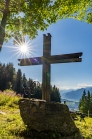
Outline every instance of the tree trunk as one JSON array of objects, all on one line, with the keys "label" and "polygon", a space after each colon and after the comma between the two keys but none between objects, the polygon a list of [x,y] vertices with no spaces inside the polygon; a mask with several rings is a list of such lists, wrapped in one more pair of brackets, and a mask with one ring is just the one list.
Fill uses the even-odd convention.
[{"label": "tree trunk", "polygon": [[10,0],[6,0],[5,7],[4,12],[3,10],[3,15],[0,27],[0,52],[2,47],[4,41],[5,33],[5,29],[7,18],[9,12],[9,8]]}]

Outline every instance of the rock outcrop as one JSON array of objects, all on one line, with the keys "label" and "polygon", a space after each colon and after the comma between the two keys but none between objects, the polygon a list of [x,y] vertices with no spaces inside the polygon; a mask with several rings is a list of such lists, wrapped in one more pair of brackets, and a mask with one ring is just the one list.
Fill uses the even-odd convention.
[{"label": "rock outcrop", "polygon": [[20,99],[19,102],[20,114],[25,124],[26,125],[27,125],[30,130],[34,130],[41,133],[42,132],[46,132],[50,131],[52,132],[59,133],[59,134],[64,137],[62,138],[66,137],[65,139],[69,139],[67,137],[70,137],[70,139],[74,138],[72,139],[82,139],[82,138],[78,129],[75,125],[73,119],[72,119],[67,105],[59,103],[53,102],[47,102],[43,100],[39,100],[33,99],[35,100],[27,99]]}]

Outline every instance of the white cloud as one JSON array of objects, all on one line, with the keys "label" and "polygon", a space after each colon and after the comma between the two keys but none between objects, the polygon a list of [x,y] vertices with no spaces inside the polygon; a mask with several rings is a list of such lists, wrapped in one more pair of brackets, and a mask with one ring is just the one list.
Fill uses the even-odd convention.
[{"label": "white cloud", "polygon": [[88,84],[82,83],[83,84],[78,84],[78,88],[81,88],[92,87],[92,84]]},{"label": "white cloud", "polygon": [[[71,85],[68,86],[64,85],[63,86],[61,82],[51,82],[52,86],[54,86],[54,85],[58,88],[60,89],[58,90],[70,90],[71,89],[76,90],[81,88],[92,87],[92,84],[80,83],[79,84],[75,86],[69,86]],[[33,80],[36,81],[38,81],[38,79]],[[43,82],[38,82],[41,83]]]},{"label": "white cloud", "polygon": [[66,86],[56,86],[61,90],[67,90],[72,89],[70,87]]},{"label": "white cloud", "polygon": [[36,81],[40,81],[37,79],[33,80]]},{"label": "white cloud", "polygon": [[87,84],[83,83],[81,84],[77,84],[79,85],[72,87],[74,86],[58,86],[57,84],[57,87],[61,90],[67,90],[71,89],[76,90],[81,88],[92,87],[92,84]]},{"label": "white cloud", "polygon": [[33,81],[38,82],[41,84],[43,83],[38,80],[39,79],[34,79]]}]

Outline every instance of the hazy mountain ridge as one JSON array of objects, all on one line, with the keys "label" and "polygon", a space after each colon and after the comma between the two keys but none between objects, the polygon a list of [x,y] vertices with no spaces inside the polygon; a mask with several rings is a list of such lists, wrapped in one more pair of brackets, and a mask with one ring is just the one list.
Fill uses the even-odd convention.
[{"label": "hazy mountain ridge", "polygon": [[75,89],[63,89],[59,91],[61,92],[61,94],[72,91]]},{"label": "hazy mountain ridge", "polygon": [[70,111],[74,111],[78,110],[79,102],[71,101],[67,99],[61,99],[61,103],[65,103],[63,102],[66,101],[66,105],[69,107]]},{"label": "hazy mountain ridge", "polygon": [[65,93],[63,89],[63,94],[61,89],[60,91],[61,97],[63,99],[65,99],[73,101],[79,101],[81,99],[84,89],[85,89],[86,93],[87,93],[89,90],[91,94],[92,92],[92,87],[85,87],[87,88],[82,88],[79,89],[66,92]]}]

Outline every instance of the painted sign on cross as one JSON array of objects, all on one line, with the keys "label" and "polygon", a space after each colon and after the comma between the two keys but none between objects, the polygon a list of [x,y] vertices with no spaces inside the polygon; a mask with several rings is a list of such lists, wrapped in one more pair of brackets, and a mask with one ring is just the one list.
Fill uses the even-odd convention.
[{"label": "painted sign on cross", "polygon": [[78,62],[81,62],[82,60],[81,55],[82,57],[82,52],[78,53],[67,54],[59,55],[52,55],[51,57],[51,36],[49,32],[47,36],[44,33],[43,38],[43,56],[41,57],[28,58],[22,59],[17,59],[21,62],[17,65],[23,66],[34,65],[42,65],[40,64],[44,65],[41,67],[43,68],[42,71],[42,99],[48,101],[50,100],[50,84],[51,68],[51,64],[60,63]]}]

